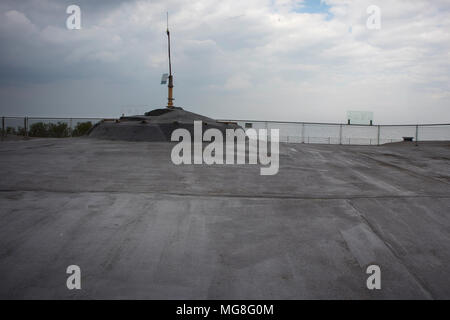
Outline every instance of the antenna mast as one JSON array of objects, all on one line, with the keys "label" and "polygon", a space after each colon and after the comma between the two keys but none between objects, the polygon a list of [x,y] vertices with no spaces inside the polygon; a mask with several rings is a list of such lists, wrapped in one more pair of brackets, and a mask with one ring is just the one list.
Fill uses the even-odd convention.
[{"label": "antenna mast", "polygon": [[169,66],[169,75],[168,80],[169,78],[168,85],[168,103],[167,107],[169,108],[173,108],[173,99],[174,101],[173,94],[173,79],[171,65],[171,61],[170,42],[169,21],[168,18],[168,11],[167,13],[167,27],[166,31],[168,38],[168,46]]}]

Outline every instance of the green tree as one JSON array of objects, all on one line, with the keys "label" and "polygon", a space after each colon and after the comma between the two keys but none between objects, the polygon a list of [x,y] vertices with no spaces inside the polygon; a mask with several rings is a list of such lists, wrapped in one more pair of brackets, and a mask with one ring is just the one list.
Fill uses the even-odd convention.
[{"label": "green tree", "polygon": [[26,133],[25,128],[19,126],[17,130],[17,135],[22,136],[26,136]]},{"label": "green tree", "polygon": [[72,136],[82,136],[86,134],[92,128],[92,124],[89,120],[88,122],[78,122],[72,133]]},{"label": "green tree", "polygon": [[30,126],[29,135],[29,136],[34,137],[48,137],[49,135],[49,125],[42,122],[39,122],[35,123]]},{"label": "green tree", "polygon": [[61,122],[56,123],[58,124],[50,123],[49,122],[48,127],[49,137],[60,138],[69,137],[71,133],[67,123]]}]

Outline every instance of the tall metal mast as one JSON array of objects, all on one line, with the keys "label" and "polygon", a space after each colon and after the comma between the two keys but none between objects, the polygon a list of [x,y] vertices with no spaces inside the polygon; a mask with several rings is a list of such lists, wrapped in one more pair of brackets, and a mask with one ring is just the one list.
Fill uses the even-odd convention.
[{"label": "tall metal mast", "polygon": [[166,32],[168,37],[168,46],[169,66],[169,75],[168,80],[169,78],[168,85],[168,103],[167,107],[169,108],[173,108],[173,99],[174,101],[173,94],[173,79],[171,65],[171,61],[170,42],[170,35],[169,28],[168,15],[168,11],[167,14],[167,28]]}]

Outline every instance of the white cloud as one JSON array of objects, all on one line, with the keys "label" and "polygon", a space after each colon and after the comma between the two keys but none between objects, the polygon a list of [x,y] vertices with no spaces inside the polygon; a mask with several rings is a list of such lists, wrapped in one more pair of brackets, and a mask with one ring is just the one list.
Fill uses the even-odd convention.
[{"label": "white cloud", "polygon": [[233,75],[226,80],[224,87],[224,89],[232,91],[236,90],[247,89],[251,87],[251,82],[248,75],[244,73],[239,73],[241,74],[237,74]]},{"label": "white cloud", "polygon": [[25,14],[16,10],[10,10],[3,13],[2,24],[2,32],[18,33],[27,34],[31,34],[37,31],[36,26],[27,18]]}]

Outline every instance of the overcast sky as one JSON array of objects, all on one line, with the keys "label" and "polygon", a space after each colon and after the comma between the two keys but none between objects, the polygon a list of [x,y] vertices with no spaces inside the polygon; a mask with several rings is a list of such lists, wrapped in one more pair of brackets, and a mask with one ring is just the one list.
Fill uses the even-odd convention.
[{"label": "overcast sky", "polygon": [[[175,104],[191,111],[217,118],[331,122],[345,122],[347,110],[365,110],[374,112],[375,123],[419,123],[450,122],[450,1],[446,0],[355,0],[296,1],[286,0],[185,0],[154,1],[84,0],[1,0],[0,8],[0,115],[117,117],[122,113],[139,113],[167,105],[167,87],[160,85],[161,74],[167,72],[167,39],[165,33],[166,11],[169,11],[173,59]],[[81,30],[67,30],[66,25],[66,7],[75,3],[81,7]],[[368,5],[377,5],[381,10],[381,30],[371,30],[366,27]]]}]

